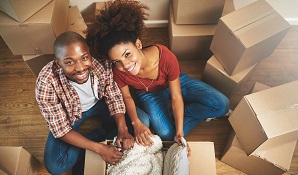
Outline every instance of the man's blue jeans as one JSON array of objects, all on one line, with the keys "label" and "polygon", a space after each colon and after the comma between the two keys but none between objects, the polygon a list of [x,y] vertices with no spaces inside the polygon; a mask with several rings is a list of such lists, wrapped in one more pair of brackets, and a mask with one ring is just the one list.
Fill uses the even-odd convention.
[{"label": "man's blue jeans", "polygon": [[[58,138],[54,138],[51,131],[48,136],[45,148],[44,155],[44,163],[47,170],[52,174],[62,174],[70,169],[79,162],[84,161],[85,154],[85,150],[69,144],[65,142]],[[85,137],[91,140],[98,142],[103,141],[107,139],[113,139],[113,137],[117,136],[118,130],[117,132],[117,127],[114,117],[111,117],[107,106],[104,99],[99,100],[92,108],[82,114],[82,120],[76,121],[72,129],[77,131],[84,120],[88,118],[93,116],[100,117],[103,122],[103,128],[99,128],[86,135]],[[132,134],[132,126],[130,121],[126,115],[127,125],[131,134]],[[143,111],[137,109],[139,115],[146,120],[147,116]]]},{"label": "man's blue jeans", "polygon": [[[183,99],[184,101],[184,135],[187,135],[190,131],[193,128],[201,121],[208,118],[213,118],[217,117],[222,116],[228,112],[229,108],[229,101],[226,96],[221,93],[212,87],[201,81],[190,77],[184,73],[180,73],[180,81]],[[173,140],[176,134],[175,123],[172,109],[169,105],[169,101],[171,97],[170,90],[169,88],[157,92],[149,93],[136,92],[136,95],[142,109],[147,113],[150,120],[150,125],[156,133],[158,135],[164,140]]]}]

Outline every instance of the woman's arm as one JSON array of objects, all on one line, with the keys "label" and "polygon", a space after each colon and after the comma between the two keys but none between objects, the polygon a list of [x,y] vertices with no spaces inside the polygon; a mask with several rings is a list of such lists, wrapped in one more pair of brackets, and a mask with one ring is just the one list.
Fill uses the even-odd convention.
[{"label": "woman's arm", "polygon": [[176,134],[175,139],[178,143],[182,143],[181,142],[180,138],[184,136],[183,127],[184,109],[184,104],[181,91],[180,80],[179,75],[175,80],[171,81],[169,81],[169,85],[171,94],[172,110],[173,108],[175,122],[176,128]]},{"label": "woman's arm", "polygon": [[136,142],[144,146],[148,146],[153,144],[152,139],[151,141],[150,136],[154,136],[153,135],[148,127],[141,122],[137,115],[135,103],[131,95],[128,85],[126,85],[119,90],[121,90],[124,101],[126,107],[126,111],[130,118],[133,126],[136,139]]}]

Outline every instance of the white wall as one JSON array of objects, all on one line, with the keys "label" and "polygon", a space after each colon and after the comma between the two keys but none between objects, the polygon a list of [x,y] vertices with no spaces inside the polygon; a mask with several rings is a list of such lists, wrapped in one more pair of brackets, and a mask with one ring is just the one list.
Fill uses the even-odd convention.
[{"label": "white wall", "polygon": [[[149,16],[149,20],[145,22],[148,27],[163,27],[167,26],[169,10],[169,5],[171,1],[172,0],[140,0],[141,2],[146,4],[150,9],[150,11],[148,11]],[[294,25],[298,25],[298,9],[297,11],[298,4],[298,0],[266,0],[268,3],[272,5],[275,10],[283,16],[290,24]],[[81,11],[88,7],[88,6],[94,2],[102,2],[105,0],[70,0],[70,5],[72,6],[77,5],[78,7]],[[255,0],[234,0],[234,4],[236,9],[238,9],[252,2],[257,1]]]}]

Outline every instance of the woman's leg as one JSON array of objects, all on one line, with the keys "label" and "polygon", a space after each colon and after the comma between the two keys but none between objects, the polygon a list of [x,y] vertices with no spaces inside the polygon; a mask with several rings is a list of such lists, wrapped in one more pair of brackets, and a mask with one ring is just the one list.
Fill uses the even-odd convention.
[{"label": "woman's leg", "polygon": [[[47,170],[52,174],[61,174],[67,171],[80,161],[83,161],[85,153],[85,150],[71,145],[65,142],[58,138],[54,138],[51,131],[48,136],[45,148],[44,155],[44,163]],[[78,130],[79,126],[83,123],[84,120],[90,117],[95,116],[106,118],[109,117],[109,112],[105,103],[104,100],[100,100],[97,104],[87,111],[82,114],[82,119],[76,122],[72,128],[74,130]],[[94,141],[98,142],[102,141],[106,139],[105,131],[102,129],[97,129],[86,135],[86,137]]]},{"label": "woman's leg", "polygon": [[187,135],[191,129],[197,125],[201,121],[208,118],[213,118],[225,115],[229,109],[229,101],[226,96],[225,96],[214,88],[199,80],[191,78],[187,75],[181,72],[180,79],[182,94],[184,101],[184,134]]},{"label": "woman's leg", "polygon": [[170,96],[170,91],[168,87],[167,89],[152,93],[145,93],[137,92],[137,97],[140,104],[143,110],[147,113],[150,120],[151,127],[152,127],[156,134],[160,136],[162,140],[173,140],[174,137],[176,132],[175,129],[175,123],[174,118],[170,115],[171,111],[169,110],[168,103]]}]

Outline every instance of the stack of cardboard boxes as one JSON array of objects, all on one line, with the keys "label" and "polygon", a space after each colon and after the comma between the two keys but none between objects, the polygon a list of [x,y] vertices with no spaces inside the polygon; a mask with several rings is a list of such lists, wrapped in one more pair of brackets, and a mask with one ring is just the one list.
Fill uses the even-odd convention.
[{"label": "stack of cardboard boxes", "polygon": [[[204,59],[208,59],[212,54],[210,46],[216,27],[218,21],[221,16],[224,9],[225,4],[225,0],[190,0],[186,1],[180,0],[172,0],[170,5],[169,24],[169,49],[176,55],[178,60]],[[227,4],[231,2],[230,0],[227,0]]]},{"label": "stack of cardboard boxes", "polygon": [[43,66],[54,58],[53,51],[53,44],[57,36],[66,31],[75,31],[83,35],[83,32],[87,27],[77,7],[73,7],[69,8],[69,0],[42,0],[37,2],[33,0],[27,0],[23,2],[14,0],[0,1],[0,34],[14,55],[22,55],[24,60],[36,77]]},{"label": "stack of cardboard boxes", "polygon": [[249,95],[245,95],[235,109],[229,119],[233,129],[231,133],[222,157],[221,161],[239,170],[248,174],[261,175],[265,174],[276,175],[282,174],[289,170],[292,158],[298,138],[298,106],[298,92],[297,94],[298,81],[296,81],[271,88],[258,83],[255,84],[254,89]]},{"label": "stack of cardboard boxes", "polygon": [[[231,97],[231,95],[245,80],[251,76],[258,63],[265,58],[271,55],[290,28],[290,24],[265,1],[257,1],[232,12],[220,18],[210,46],[213,55],[207,62],[203,73],[202,80],[220,91],[228,97]],[[236,106],[231,106],[232,110]]]}]

